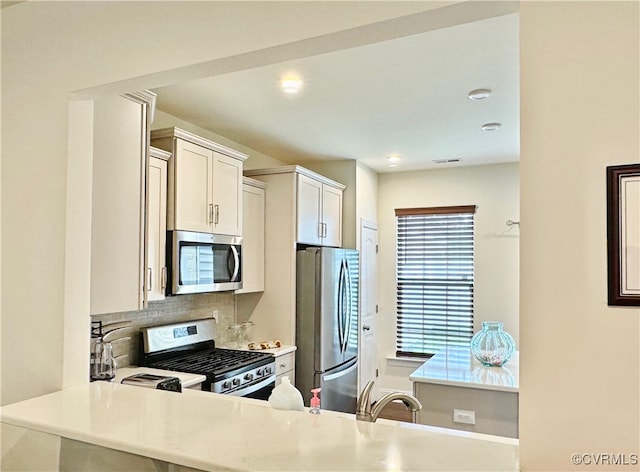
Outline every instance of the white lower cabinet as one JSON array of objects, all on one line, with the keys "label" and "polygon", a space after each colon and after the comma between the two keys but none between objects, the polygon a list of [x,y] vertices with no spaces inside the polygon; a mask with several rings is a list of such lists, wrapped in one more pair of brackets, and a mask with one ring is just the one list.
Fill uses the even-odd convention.
[{"label": "white lower cabinet", "polygon": [[295,352],[291,352],[279,355],[275,353],[276,373],[276,385],[279,385],[282,377],[287,376],[289,377],[291,383],[295,386]]}]

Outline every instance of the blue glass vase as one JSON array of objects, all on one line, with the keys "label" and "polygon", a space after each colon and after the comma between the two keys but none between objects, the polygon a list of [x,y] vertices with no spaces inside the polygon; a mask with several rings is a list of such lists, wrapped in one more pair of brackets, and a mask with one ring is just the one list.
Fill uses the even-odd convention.
[{"label": "blue glass vase", "polygon": [[482,330],[476,333],[471,340],[470,347],[473,354],[483,365],[491,367],[500,367],[506,363],[511,357],[515,349],[515,343],[513,339],[507,332],[503,331],[503,323],[494,321],[482,322]]}]

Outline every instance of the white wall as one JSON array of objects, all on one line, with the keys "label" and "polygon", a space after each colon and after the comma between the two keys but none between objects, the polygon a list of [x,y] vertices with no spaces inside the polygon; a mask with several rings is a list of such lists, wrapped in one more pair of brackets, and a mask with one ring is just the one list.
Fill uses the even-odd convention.
[{"label": "white wall", "polygon": [[451,168],[430,171],[387,173],[379,175],[378,217],[379,221],[379,297],[380,307],[378,329],[380,355],[379,362],[383,375],[380,385],[385,389],[412,390],[408,377],[416,365],[412,363],[399,366],[396,362],[388,363],[386,357],[395,355],[395,320],[396,306],[395,259],[396,243],[395,208],[465,205],[477,205],[475,220],[475,270],[474,319],[475,331],[479,329],[483,320],[495,320],[504,322],[504,327],[514,338],[519,347],[518,305],[519,301],[518,273],[519,269],[519,230],[517,226],[507,227],[505,223],[508,219],[519,220],[519,172],[517,163],[497,165]]},{"label": "white wall", "polygon": [[243,163],[243,169],[252,169],[281,166],[287,164],[275,158],[233,141],[174,116],[161,110],[157,109],[150,129],[154,130],[172,127],[177,127],[189,132],[244,153],[249,156]]},{"label": "white wall", "polygon": [[597,453],[627,454],[639,454],[640,358],[640,308],[607,307],[607,251],[605,166],[634,163],[640,161],[640,4],[636,2],[521,2],[521,48],[521,296],[520,437],[522,470],[639,470],[639,465],[572,466],[572,453]]},{"label": "white wall", "polygon": [[356,169],[356,224],[357,228],[356,241],[360,244],[360,237],[361,221],[366,220],[377,224],[378,220],[378,183],[379,177],[377,173],[366,166],[358,163]]}]

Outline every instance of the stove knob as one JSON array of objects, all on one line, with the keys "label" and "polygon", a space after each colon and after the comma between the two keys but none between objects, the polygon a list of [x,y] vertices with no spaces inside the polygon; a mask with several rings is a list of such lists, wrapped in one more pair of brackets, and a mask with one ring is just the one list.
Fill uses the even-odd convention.
[{"label": "stove knob", "polygon": [[256,371],[256,375],[259,376],[263,376],[264,374],[263,369],[259,369]]},{"label": "stove knob", "polygon": [[250,373],[249,373],[244,376],[244,380],[248,381],[252,381],[254,377],[254,375]]},{"label": "stove knob", "polygon": [[240,385],[240,379],[236,378],[232,379],[232,382],[233,386],[237,386]]},{"label": "stove knob", "polygon": [[231,388],[231,382],[227,380],[223,382],[222,386],[224,389],[228,389]]},{"label": "stove knob", "polygon": [[271,367],[265,367],[264,369],[265,373],[265,377],[267,375],[269,375],[273,372],[272,371]]}]

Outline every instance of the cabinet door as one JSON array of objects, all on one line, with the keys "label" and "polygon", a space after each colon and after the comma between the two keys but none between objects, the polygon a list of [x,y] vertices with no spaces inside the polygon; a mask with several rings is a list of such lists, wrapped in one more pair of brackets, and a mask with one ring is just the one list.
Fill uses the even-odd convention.
[{"label": "cabinet door", "polygon": [[242,172],[243,166],[242,161],[213,151],[213,182],[212,186],[213,192],[211,202],[213,206],[212,210],[213,220],[212,229],[214,233],[231,235],[242,236]]},{"label": "cabinet door", "polygon": [[157,300],[165,299],[166,270],[166,217],[167,195],[167,162],[161,159],[150,157],[147,179],[148,191],[147,216],[147,225],[148,229],[147,244],[147,297],[148,301]]},{"label": "cabinet door", "polygon": [[90,314],[101,314],[138,310],[144,307],[144,214],[143,210],[144,194],[144,169],[146,165],[146,111],[145,106],[120,96],[113,96],[94,101],[94,113],[91,251]]},{"label": "cabinet door", "polygon": [[213,151],[189,142],[180,139],[176,139],[173,170],[175,174],[173,180],[175,187],[174,200],[168,204],[173,205],[174,213],[174,220],[171,229],[205,232],[211,232],[213,219],[212,194]]},{"label": "cabinet door", "polygon": [[297,182],[297,242],[308,244],[320,244],[321,225],[322,193],[322,183],[303,175],[299,174]]},{"label": "cabinet door", "polygon": [[322,245],[326,246],[341,247],[342,243],[342,190],[323,184],[322,191],[322,216],[321,220],[322,240]]},{"label": "cabinet door", "polygon": [[264,252],[265,242],[265,189],[243,184],[243,230],[242,253],[242,280],[243,288],[235,293],[247,293],[264,291],[264,280],[265,256]]}]

